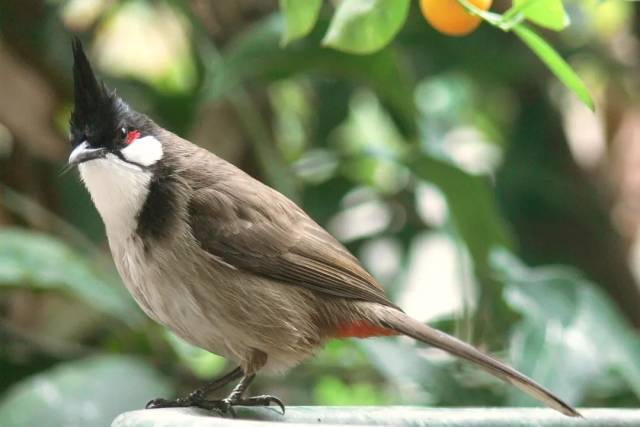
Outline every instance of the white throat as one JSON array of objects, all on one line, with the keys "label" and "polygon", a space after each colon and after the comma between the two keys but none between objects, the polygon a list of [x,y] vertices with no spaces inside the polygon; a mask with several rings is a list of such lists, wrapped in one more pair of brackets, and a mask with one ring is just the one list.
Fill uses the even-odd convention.
[{"label": "white throat", "polygon": [[109,239],[128,237],[137,228],[137,217],[147,197],[152,176],[151,172],[140,169],[121,160],[112,154],[108,154],[104,159],[96,159],[79,165],[80,174],[105,225]]},{"label": "white throat", "polygon": [[[134,232],[137,226],[137,218],[147,197],[152,176],[152,172],[145,168],[153,165],[163,157],[162,143],[150,135],[142,138],[136,139],[119,152],[126,161],[111,153],[102,158],[79,164],[80,175],[91,195],[93,201],[104,222],[109,239],[126,238]],[[84,149],[80,146],[78,150]],[[76,150],[71,155],[72,158]]]}]

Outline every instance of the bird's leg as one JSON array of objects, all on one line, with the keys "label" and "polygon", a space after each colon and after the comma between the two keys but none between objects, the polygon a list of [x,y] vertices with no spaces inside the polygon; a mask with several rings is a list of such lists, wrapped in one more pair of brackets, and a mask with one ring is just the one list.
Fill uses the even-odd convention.
[{"label": "bird's leg", "polygon": [[148,402],[146,406],[147,409],[151,409],[169,407],[179,407],[200,406],[199,403],[205,401],[207,395],[223,387],[232,381],[242,376],[244,371],[239,367],[232,371],[210,382],[195,390],[185,397],[173,400],[169,400],[160,398],[154,399]]},{"label": "bird's leg", "polygon": [[227,398],[220,400],[203,401],[198,404],[199,407],[218,410],[223,414],[230,413],[235,416],[234,406],[268,406],[272,403],[277,404],[281,409],[283,415],[285,411],[285,407],[278,397],[268,395],[264,395],[248,397],[243,397],[248,387],[255,377],[255,374],[244,376],[238,384],[232,391]]}]

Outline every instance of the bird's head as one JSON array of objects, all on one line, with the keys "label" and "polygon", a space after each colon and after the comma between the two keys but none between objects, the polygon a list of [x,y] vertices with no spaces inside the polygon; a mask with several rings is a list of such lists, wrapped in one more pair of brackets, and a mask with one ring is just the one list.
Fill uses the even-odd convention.
[{"label": "bird's head", "polygon": [[68,167],[78,166],[82,179],[89,191],[94,202],[108,229],[115,228],[131,227],[149,195],[150,184],[167,168],[162,168],[165,151],[161,141],[167,138],[168,133],[143,114],[134,111],[112,91],[108,90],[105,85],[97,80],[80,42],[77,38],[73,43],[75,105],[70,121],[70,140],[73,148],[68,161]]},{"label": "bird's head", "polygon": [[162,145],[154,134],[155,124],[144,115],[134,111],[112,91],[96,78],[79,40],[75,39],[72,44],[74,60],[73,74],[74,80],[75,103],[70,122],[70,136],[73,150],[69,158],[69,165],[73,166],[97,160],[107,161],[115,167],[123,167],[142,172],[151,167],[162,158],[163,150]]}]

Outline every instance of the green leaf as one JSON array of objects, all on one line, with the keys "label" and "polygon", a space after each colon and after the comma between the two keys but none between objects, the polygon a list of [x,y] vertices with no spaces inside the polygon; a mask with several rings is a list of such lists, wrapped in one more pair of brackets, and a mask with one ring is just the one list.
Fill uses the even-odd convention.
[{"label": "green leaf", "polygon": [[399,384],[413,384],[418,385],[429,394],[431,404],[441,402],[459,402],[462,394],[462,389],[459,385],[444,368],[421,356],[414,345],[388,339],[372,339],[370,340],[357,341],[357,345],[363,349],[372,364],[386,377]]},{"label": "green leaf", "polygon": [[281,11],[285,18],[285,27],[282,34],[281,45],[285,46],[292,41],[306,36],[313,28],[317,20],[322,4],[322,0],[280,0],[279,2]]},{"label": "green leaf", "polygon": [[395,398],[398,402],[409,403],[419,403],[423,405],[484,406],[494,406],[499,404],[499,397],[488,387],[497,385],[500,381],[469,363],[460,363],[460,359],[438,355],[428,355],[420,351],[422,344],[415,345],[405,341],[386,338],[377,339],[359,340],[354,343],[363,350],[377,370],[391,382],[407,389],[409,384],[420,387],[424,392],[424,396],[412,401],[411,397]]},{"label": "green leaf", "polygon": [[221,356],[209,352],[201,348],[191,345],[167,329],[165,329],[164,334],[166,339],[176,353],[178,357],[191,371],[198,379],[209,380],[222,372],[225,366],[225,359]]},{"label": "green leaf", "polygon": [[172,395],[172,388],[166,380],[141,360],[123,356],[97,356],[86,359],[60,364],[48,370],[28,378],[11,387],[0,403],[0,424],[13,427],[26,427],[39,426],[58,427],[81,426],[108,426],[119,413],[142,408],[152,398],[161,396],[168,397]]},{"label": "green leaf", "polygon": [[588,90],[580,78],[563,58],[541,37],[533,31],[522,24],[518,24],[513,29],[515,32],[530,48],[567,87],[576,94],[583,103],[592,110],[594,110],[594,104]]},{"label": "green leaf", "polygon": [[381,49],[390,42],[402,26],[407,16],[410,4],[410,0],[343,0],[339,5],[332,19],[328,30],[322,42],[323,46],[328,46],[341,51],[358,54],[368,54]]},{"label": "green leaf", "polygon": [[366,382],[361,382],[349,384],[345,383],[342,379],[335,376],[325,375],[316,382],[314,389],[314,399],[317,404],[322,405],[338,405],[347,406],[345,405],[356,406],[361,405],[365,406],[380,405],[385,403],[385,399],[383,394],[384,390],[374,384]]},{"label": "green leaf", "polygon": [[509,246],[509,233],[498,212],[494,194],[486,179],[480,176],[471,175],[446,162],[426,153],[419,153],[406,161],[415,175],[437,186],[445,195],[455,227],[468,247],[477,268],[486,272],[490,253],[493,248],[503,246]]},{"label": "green leaf", "polygon": [[[513,10],[523,14],[529,20],[541,26],[552,30],[559,31],[564,29],[569,25],[570,21],[563,5],[562,0],[513,0]],[[510,13],[507,10],[506,14]]]},{"label": "green leaf", "polygon": [[106,281],[89,266],[88,260],[64,243],[50,236],[20,229],[2,229],[0,233],[0,287],[5,286],[19,287],[26,286],[37,289],[48,290],[61,290],[76,296],[90,305],[116,317],[131,321],[141,319],[141,314],[123,287]]},{"label": "green leaf", "polygon": [[[610,370],[617,371],[630,389],[640,396],[640,346],[631,328],[620,315],[610,299],[597,287],[569,268],[557,267],[528,268],[512,255],[503,250],[493,252],[491,258],[493,266],[505,284],[505,296],[510,306],[522,315],[522,321],[518,323],[514,331],[511,348],[511,360],[515,366],[536,379],[571,403],[579,403],[588,393],[589,388],[600,379],[606,379]],[[513,395],[509,404],[516,406],[533,403],[527,396]]]},{"label": "green leaf", "polygon": [[391,48],[363,57],[351,55],[319,47],[316,40],[304,40],[291,49],[283,50],[278,46],[282,23],[278,16],[273,16],[254,26],[240,38],[231,43],[225,51],[223,60],[218,66],[211,69],[211,84],[207,89],[207,97],[214,101],[231,94],[240,84],[258,82],[263,84],[282,79],[293,78],[305,73],[315,76],[327,76],[354,81],[372,88],[403,122],[406,127],[414,125],[415,108],[412,97],[413,79],[402,65],[398,54]]}]

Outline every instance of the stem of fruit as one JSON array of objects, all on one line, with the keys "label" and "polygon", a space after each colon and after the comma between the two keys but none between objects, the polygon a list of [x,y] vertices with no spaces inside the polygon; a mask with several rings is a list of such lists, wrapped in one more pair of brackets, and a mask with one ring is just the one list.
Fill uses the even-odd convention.
[{"label": "stem of fruit", "polygon": [[514,27],[523,21],[526,18],[522,12],[540,0],[531,0],[513,7],[506,11],[504,15],[492,12],[485,11],[475,6],[468,0],[455,0],[470,13],[478,16],[491,25],[503,31],[508,32]]},{"label": "stem of fruit", "polygon": [[466,11],[473,15],[477,15],[485,21],[493,26],[503,29],[501,25],[502,23],[502,15],[496,13],[485,11],[479,8],[474,5],[468,0],[456,0],[460,5],[465,8]]}]

